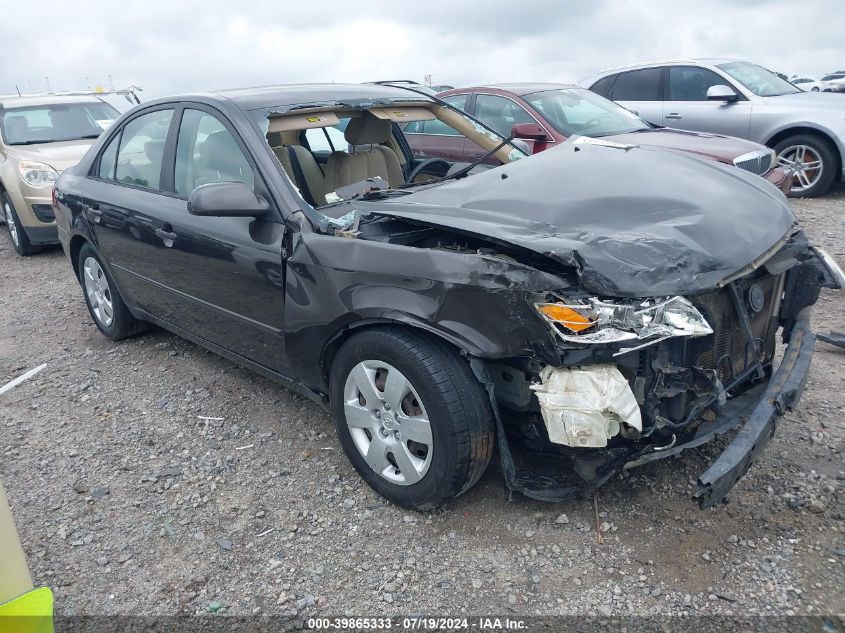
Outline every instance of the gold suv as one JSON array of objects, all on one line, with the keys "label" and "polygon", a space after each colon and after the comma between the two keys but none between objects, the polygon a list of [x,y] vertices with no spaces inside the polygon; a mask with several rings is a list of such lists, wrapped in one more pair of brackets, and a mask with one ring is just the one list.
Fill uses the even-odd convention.
[{"label": "gold suv", "polygon": [[15,248],[20,255],[30,255],[39,251],[43,246],[58,243],[51,198],[52,185],[63,170],[76,164],[100,135],[120,114],[114,107],[97,96],[52,95],[0,97],[0,202],[3,212],[0,216],[0,223],[5,221]]}]

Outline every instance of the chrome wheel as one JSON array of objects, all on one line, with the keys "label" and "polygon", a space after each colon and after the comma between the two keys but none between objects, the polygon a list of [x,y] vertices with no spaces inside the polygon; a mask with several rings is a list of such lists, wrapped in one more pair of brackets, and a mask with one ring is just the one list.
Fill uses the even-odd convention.
[{"label": "chrome wheel", "polygon": [[791,169],[793,176],[792,192],[802,192],[808,190],[819,182],[824,172],[824,163],[817,150],[808,145],[795,145],[784,148],[778,155],[778,162],[780,166]]},{"label": "chrome wheel", "polygon": [[417,483],[425,476],[431,464],[433,442],[431,425],[423,403],[410,381],[398,370],[385,362],[373,360],[365,360],[354,366],[347,377],[344,389],[344,417],[354,443],[371,469],[392,483],[405,486]]},{"label": "chrome wheel", "polygon": [[4,211],[5,219],[12,241],[16,248],[20,247],[19,235],[17,227],[10,204],[7,200],[4,204]]},{"label": "chrome wheel", "polygon": [[114,317],[112,294],[105,273],[97,260],[92,257],[87,257],[84,262],[83,267],[84,288],[92,313],[102,327],[110,327]]}]

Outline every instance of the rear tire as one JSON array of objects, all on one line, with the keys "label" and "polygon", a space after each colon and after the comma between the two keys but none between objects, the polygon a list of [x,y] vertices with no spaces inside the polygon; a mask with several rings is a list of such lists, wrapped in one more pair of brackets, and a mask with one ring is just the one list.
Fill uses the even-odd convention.
[{"label": "rear tire", "polygon": [[13,203],[7,193],[2,194],[3,213],[12,244],[18,254],[22,256],[29,256],[41,252],[42,248],[32,244],[19,219]]},{"label": "rear tire", "polygon": [[145,330],[147,324],[133,316],[122,299],[116,284],[104,265],[99,255],[90,244],[86,243],[81,248],[78,255],[78,268],[83,295],[94,323],[105,336],[112,340],[118,340],[133,336]]},{"label": "rear tire", "polygon": [[[792,187],[789,197],[813,197],[822,195],[830,189],[837,176],[838,162],[834,151],[825,140],[817,136],[809,134],[799,134],[787,138],[774,145],[774,150],[778,157],[778,162],[781,166],[788,167],[794,164],[801,167],[798,173],[794,174]],[[810,166],[817,165],[815,169]]]},{"label": "rear tire", "polygon": [[[432,509],[468,490],[478,481],[489,463],[494,445],[494,419],[488,394],[472,372],[467,361],[446,343],[428,335],[412,333],[398,328],[377,328],[354,334],[340,349],[332,364],[330,382],[332,411],[340,442],[347,456],[363,479],[379,494],[400,506],[420,510]],[[411,457],[404,455],[406,448]]]}]

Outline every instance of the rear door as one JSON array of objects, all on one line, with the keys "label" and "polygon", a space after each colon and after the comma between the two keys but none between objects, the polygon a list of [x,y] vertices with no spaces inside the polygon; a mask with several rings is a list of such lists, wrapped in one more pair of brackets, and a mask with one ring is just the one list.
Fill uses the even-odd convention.
[{"label": "rear door", "polygon": [[[748,138],[750,128],[751,102],[725,78],[709,69],[697,66],[671,66],[666,69],[663,111],[663,126]],[[738,95],[738,100],[732,102],[712,101],[706,98],[707,90],[714,85],[726,85]]]},{"label": "rear door", "polygon": [[659,67],[635,70],[619,73],[615,78],[609,90],[609,98],[623,106],[635,112],[642,118],[658,126],[663,125],[662,79],[663,69]]}]

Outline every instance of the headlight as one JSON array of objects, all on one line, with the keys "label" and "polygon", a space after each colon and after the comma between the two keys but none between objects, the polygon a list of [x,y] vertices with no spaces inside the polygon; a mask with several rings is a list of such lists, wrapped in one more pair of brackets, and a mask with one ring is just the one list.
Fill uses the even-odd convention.
[{"label": "headlight", "polygon": [[51,186],[57,180],[58,174],[52,167],[44,163],[32,161],[19,161],[18,168],[21,177],[24,181],[31,186],[36,187]]},{"label": "headlight", "polygon": [[[664,339],[678,336],[695,337],[708,335],[714,332],[701,313],[683,296],[656,299],[638,300],[630,302],[610,302],[592,298],[572,303],[536,303],[535,308],[563,340],[574,343],[587,344],[604,344],[635,340],[644,341],[639,347],[652,344]],[[634,348],[625,348],[618,353],[627,352]]]}]

